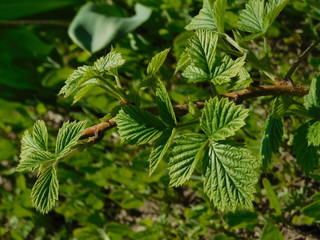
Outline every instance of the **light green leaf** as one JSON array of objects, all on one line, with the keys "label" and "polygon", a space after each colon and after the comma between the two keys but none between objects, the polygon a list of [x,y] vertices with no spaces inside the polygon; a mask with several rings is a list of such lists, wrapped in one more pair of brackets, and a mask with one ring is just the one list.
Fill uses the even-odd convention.
[{"label": "light green leaf", "polygon": [[209,100],[205,105],[200,121],[200,125],[203,130],[208,137],[212,140],[221,140],[226,138],[226,137],[234,135],[236,131],[240,129],[241,127],[245,125],[245,119],[248,115],[249,110],[244,109],[240,106],[236,106],[235,103],[229,101],[228,99],[224,98],[219,101],[217,97]]},{"label": "light green leaf", "polygon": [[182,70],[182,71],[185,70],[188,65],[190,65],[191,61],[191,59],[186,51],[184,51],[181,55],[179,59],[175,70],[174,75],[179,71]]},{"label": "light green leaf", "polygon": [[76,93],[74,96],[74,99],[72,104],[75,104],[77,102],[82,98],[93,88],[99,85],[100,84],[98,80],[94,79],[92,79],[85,83],[84,84]]},{"label": "light green leaf", "polygon": [[205,82],[210,80],[210,76],[205,72],[199,68],[198,68],[192,64],[191,64],[184,70],[183,74],[182,72],[183,77],[187,78],[187,81],[190,82],[194,83],[197,82]]},{"label": "light green leaf", "polygon": [[121,109],[119,113],[114,119],[117,123],[120,135],[123,141],[129,144],[145,144],[159,137],[162,133],[162,132],[166,127],[157,117],[146,111],[140,108],[133,106],[127,106]]},{"label": "light green leaf", "polygon": [[[116,51],[113,50],[105,56],[101,57],[97,60],[94,62],[93,69],[101,73],[109,72],[110,75],[110,70],[114,69],[119,67],[125,63],[125,61],[122,57],[121,53],[116,52]],[[113,75],[112,73],[111,75]]]},{"label": "light green leaf", "polygon": [[205,147],[207,143],[208,138],[202,134],[191,133],[189,134],[182,135],[176,138],[172,152],[172,157],[170,158],[169,167],[170,182],[170,186],[179,186],[181,185],[190,178],[196,166],[199,161],[203,156]]},{"label": "light green leaf", "polygon": [[161,136],[155,141],[154,146],[149,157],[149,175],[151,175],[154,171],[165,155],[167,151],[171,144],[173,138],[174,138],[176,131],[176,129],[174,128],[172,129],[166,129],[166,130],[162,132]]},{"label": "light green leaf", "polygon": [[87,66],[80,66],[82,67],[78,67],[77,70],[74,71],[66,81],[65,84],[61,90],[60,89],[59,95],[64,95],[64,97],[66,97],[70,96],[73,92],[77,90],[77,88],[79,81],[83,76],[83,74],[91,67]]},{"label": "light green leaf", "polygon": [[271,208],[275,209],[276,213],[276,216],[281,216],[282,214],[281,205],[272,187],[272,186],[267,178],[263,178],[262,182],[268,198],[270,203],[270,208]]},{"label": "light green leaf", "polygon": [[212,70],[212,73],[210,77],[211,78],[211,82],[216,85],[220,85],[230,81],[232,77],[234,77],[238,75],[243,67],[245,63],[246,55],[236,59],[237,60],[232,60],[229,56],[225,55],[222,60],[218,59],[221,61],[216,61]]},{"label": "light green leaf", "polygon": [[291,0],[269,0],[266,4],[265,10],[266,12],[266,19],[267,19],[269,23],[269,27],[271,25],[283,9],[288,3]]},{"label": "light green leaf", "polygon": [[170,126],[175,126],[177,123],[175,115],[169,96],[165,87],[163,83],[159,80],[157,86],[156,93],[157,105],[159,112],[160,117],[164,123]]},{"label": "light green leaf", "polygon": [[279,96],[281,97],[277,97],[274,102],[272,108],[272,115],[279,118],[280,117],[284,116],[285,113],[289,110],[291,105],[295,104],[295,103],[290,97],[286,96]]},{"label": "light green leaf", "polygon": [[190,23],[185,27],[188,30],[209,29],[210,30],[217,30],[217,26],[215,20],[215,14],[213,9],[210,4],[210,1],[208,0],[204,0],[203,3],[203,7],[200,11],[198,15],[194,17]]},{"label": "light green leaf", "polygon": [[278,118],[271,115],[268,119],[267,122],[264,132],[263,138],[262,141],[261,153],[262,161],[262,165],[263,169],[267,169],[268,165],[272,162],[271,161],[272,152],[276,152],[278,150],[283,134],[283,122],[282,118]]},{"label": "light green leaf", "polygon": [[84,129],[87,122],[85,121],[82,121],[78,122],[65,122],[61,128],[59,130],[56,142],[56,146],[55,153],[56,157],[61,157],[68,153],[71,149],[73,147],[76,145]]},{"label": "light green leaf", "polygon": [[238,207],[247,208],[252,208],[252,200],[254,199],[255,185],[258,180],[257,168],[259,167],[259,163],[249,150],[236,146],[232,146],[232,143],[228,142],[211,142],[209,146],[208,156],[204,160],[203,174],[204,180],[204,191],[217,208],[222,211],[226,209],[233,211]]},{"label": "light green leaf", "polygon": [[59,186],[57,176],[56,170],[55,166],[49,166],[42,172],[33,187],[31,193],[31,199],[33,204],[37,210],[44,214],[49,212],[53,207],[55,203],[58,198],[58,190]]},{"label": "light green leaf", "polygon": [[317,122],[312,123],[308,128],[307,138],[308,140],[308,145],[319,146],[320,144],[320,121],[315,121]]},{"label": "light green leaf", "polygon": [[315,118],[319,118],[320,114],[320,75],[318,76],[312,80],[310,87],[309,93],[304,98],[304,105],[310,114]]},{"label": "light green leaf", "polygon": [[22,138],[21,143],[21,152],[20,157],[21,159],[25,159],[29,154],[34,152],[35,151],[45,151],[47,150],[48,138],[48,134],[47,129],[44,122],[41,120],[39,120],[34,124],[32,133],[29,132],[31,131],[25,131]]},{"label": "light green leaf", "polygon": [[53,161],[55,160],[55,156],[53,153],[46,151],[34,151],[32,152],[20,159],[20,162],[16,169],[18,171],[34,171],[39,165],[44,163],[47,162]]},{"label": "light green leaf", "polygon": [[238,80],[234,81],[236,82],[231,82],[230,85],[229,89],[236,90],[243,89],[249,87],[250,85],[253,81],[248,72],[245,68],[246,67],[242,67],[239,69],[238,76]]},{"label": "light green leaf", "polygon": [[238,24],[238,28],[243,31],[253,33],[262,33],[266,31],[267,27],[267,26],[264,20],[264,0],[251,0],[246,4],[246,8],[240,14]]},{"label": "light green leaf", "polygon": [[227,0],[216,0],[213,7],[214,11],[214,16],[215,22],[219,32],[222,33],[224,33],[224,29],[225,13],[226,8]]},{"label": "light green leaf", "polygon": [[149,77],[154,76],[158,71],[163,64],[170,50],[170,48],[168,48],[158,53],[152,58],[150,63],[149,64],[147,68],[147,73]]},{"label": "light green leaf", "polygon": [[293,141],[294,153],[296,156],[297,162],[298,164],[304,172],[308,173],[314,169],[314,167],[318,165],[320,156],[317,147],[316,147],[312,145],[308,145],[307,134],[308,136],[308,130],[313,121],[310,121],[302,125],[297,129],[296,134]]}]

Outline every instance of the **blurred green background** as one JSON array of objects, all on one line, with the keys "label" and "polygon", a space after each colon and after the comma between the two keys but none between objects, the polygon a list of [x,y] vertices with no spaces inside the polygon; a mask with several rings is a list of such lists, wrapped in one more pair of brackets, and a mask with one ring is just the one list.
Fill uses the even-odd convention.
[{"label": "blurred green background", "polygon": [[[98,89],[91,91],[89,95],[75,105],[71,105],[73,99],[63,99],[57,95],[65,80],[78,66],[90,64],[99,57],[108,53],[112,47],[123,54],[126,62],[120,70],[121,80],[128,88],[145,78],[148,62],[157,53],[171,46],[171,51],[159,74],[166,82],[174,103],[188,102],[188,96],[192,101],[208,99],[208,94],[201,85],[188,85],[183,82],[180,74],[173,76],[177,60],[183,51],[187,38],[192,34],[183,29],[202,7],[202,1],[192,0],[104,0],[89,1],[83,0],[1,0],[0,5],[0,239],[140,239],[259,239],[316,239],[320,236],[319,223],[320,218],[319,185],[312,179],[305,177],[296,167],[291,155],[279,154],[282,158],[274,170],[262,175],[268,178],[259,183],[254,211],[238,211],[234,213],[220,213],[208,202],[202,191],[202,183],[196,174],[183,188],[168,188],[169,178],[164,162],[152,177],[148,177],[148,147],[127,146],[122,144],[116,130],[108,131],[103,141],[87,150],[60,164],[58,174],[60,186],[59,201],[53,211],[46,215],[41,215],[31,206],[30,195],[32,186],[36,179],[35,175],[15,172],[19,157],[20,140],[24,130],[30,129],[37,119],[45,119],[52,137],[56,135],[58,129],[64,121],[88,119],[90,125],[94,125],[117,104]],[[318,0],[292,0],[270,29],[269,43],[273,51],[271,58],[278,74],[284,74],[296,58],[318,35],[320,24],[320,9]],[[308,75],[320,70],[320,55],[313,54],[295,76],[300,85],[306,84],[310,79]],[[249,125],[253,130],[251,144],[259,152],[264,116],[265,112],[251,115]],[[246,0],[229,0],[226,16],[226,30],[236,26],[239,12],[244,6]],[[144,99],[146,104],[152,102],[152,96],[146,93]],[[281,146],[284,153],[288,146]]]}]

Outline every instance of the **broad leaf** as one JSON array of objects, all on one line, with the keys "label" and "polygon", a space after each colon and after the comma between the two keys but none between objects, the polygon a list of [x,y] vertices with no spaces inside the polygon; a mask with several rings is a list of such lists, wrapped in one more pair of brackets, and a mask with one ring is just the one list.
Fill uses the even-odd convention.
[{"label": "broad leaf", "polygon": [[318,76],[312,80],[312,82],[310,86],[309,94],[304,97],[304,105],[308,111],[314,118],[318,118],[320,115],[320,75]]},{"label": "broad leaf", "polygon": [[44,213],[48,213],[53,207],[55,203],[58,198],[58,188],[59,188],[56,170],[55,166],[49,166],[42,172],[34,185],[32,189],[31,195],[31,199],[33,204],[37,210],[44,214]]},{"label": "broad leaf", "polygon": [[123,141],[129,144],[145,144],[159,137],[163,131],[166,127],[157,117],[146,111],[137,107],[133,106],[125,106],[114,119],[117,123],[120,135]]},{"label": "broad leaf", "polygon": [[213,9],[210,4],[210,1],[208,0],[204,0],[203,3],[203,7],[200,11],[198,15],[194,17],[190,23],[185,27],[188,30],[209,29],[210,30],[217,30],[217,26],[215,20],[215,14]]},{"label": "broad leaf", "polygon": [[123,9],[115,6],[103,4],[96,4],[86,3],[79,11],[69,26],[68,33],[71,39],[82,48],[92,53],[96,52],[106,47],[116,40],[122,37],[128,33],[134,30],[143,23],[150,17],[152,10],[149,8],[139,3],[135,4],[135,8],[136,14],[131,17],[122,17]]},{"label": "broad leaf", "polygon": [[85,121],[82,121],[78,122],[65,122],[61,128],[59,130],[57,138],[56,143],[55,155],[58,157],[61,157],[68,153],[71,149],[73,147],[76,145],[84,129],[87,122]]},{"label": "broad leaf", "polygon": [[232,60],[229,56],[225,55],[223,58],[218,60],[220,61],[216,61],[210,77],[211,82],[216,85],[220,85],[229,82],[231,79],[239,74],[245,63],[246,55],[236,59],[237,60]]},{"label": "broad leaf", "polygon": [[53,153],[46,151],[33,151],[26,156],[20,159],[20,162],[16,170],[19,171],[32,171],[36,169],[39,165],[44,163],[47,162],[53,161],[55,160],[55,156]]},{"label": "broad leaf", "polygon": [[208,138],[202,134],[191,133],[189,134],[181,135],[175,139],[175,141],[172,153],[172,157],[170,158],[169,167],[170,182],[170,186],[179,186],[181,185],[190,178],[197,164],[204,154],[204,150],[207,143]]},{"label": "broad leaf", "polygon": [[238,74],[238,78],[235,82],[231,82],[230,85],[229,89],[236,90],[243,89],[249,87],[250,85],[253,81],[248,72],[245,68],[246,67],[241,67]]},{"label": "broad leaf", "polygon": [[308,145],[319,146],[320,144],[320,121],[315,121],[317,122],[312,123],[308,128],[307,138],[308,140]]},{"label": "broad leaf", "polygon": [[204,167],[203,171],[204,183],[204,191],[217,208],[222,211],[226,209],[233,211],[238,207],[247,208],[252,208],[252,200],[254,199],[255,185],[258,180],[258,175],[257,168],[259,167],[259,163],[249,150],[236,146],[232,146],[230,142],[211,142],[209,146],[208,156],[204,160]]},{"label": "broad leaf", "polygon": [[318,148],[312,145],[308,145],[308,138],[307,140],[308,130],[311,124],[312,125],[313,121],[310,121],[302,125],[297,129],[296,134],[293,141],[294,153],[296,156],[298,165],[299,165],[304,172],[308,173],[314,169],[314,167],[318,165],[320,154],[319,156]]},{"label": "broad leaf", "polygon": [[240,14],[239,18],[238,27],[240,30],[252,33],[263,33],[266,29],[266,25],[264,21],[264,0],[251,0],[246,4],[246,8]]},{"label": "broad leaf", "polygon": [[262,141],[261,153],[262,161],[262,165],[263,169],[267,169],[268,165],[272,162],[271,161],[272,152],[276,152],[278,150],[283,134],[283,120],[280,118],[272,116],[270,116],[267,121],[267,123],[264,131],[264,135]]},{"label": "broad leaf", "polygon": [[198,15],[194,17],[190,23],[185,27],[188,30],[195,30],[204,29],[218,31],[222,33],[224,32],[224,23],[226,4],[227,0],[216,0],[212,7],[209,0],[204,0],[203,3],[203,7],[200,11]]},{"label": "broad leaf", "polygon": [[228,99],[224,98],[219,101],[217,97],[209,100],[205,105],[200,122],[201,127],[207,136],[212,140],[221,140],[226,138],[235,134],[235,132],[245,125],[245,119],[248,115],[249,110],[244,109],[240,106],[236,106],[235,103],[229,101]]},{"label": "broad leaf", "polygon": [[165,155],[167,151],[171,144],[173,138],[176,132],[176,129],[172,128],[174,129],[168,129],[162,132],[161,136],[155,142],[150,155],[149,158],[149,175],[151,175],[154,171]]},{"label": "broad leaf", "polygon": [[156,54],[152,59],[147,68],[147,73],[149,77],[155,75],[163,64],[170,50],[170,48],[168,48]]},{"label": "broad leaf", "polygon": [[164,123],[165,123],[170,126],[175,126],[177,123],[174,111],[168,94],[166,89],[164,85],[161,81],[158,81],[156,93],[157,105],[159,112],[160,117]]}]

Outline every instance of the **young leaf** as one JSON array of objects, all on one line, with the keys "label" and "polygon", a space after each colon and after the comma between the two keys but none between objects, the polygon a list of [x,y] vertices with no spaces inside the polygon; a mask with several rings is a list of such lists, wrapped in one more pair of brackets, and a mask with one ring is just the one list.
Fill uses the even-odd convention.
[{"label": "young leaf", "polygon": [[319,156],[318,148],[312,145],[308,145],[307,134],[308,136],[308,128],[312,125],[313,121],[310,121],[302,125],[297,129],[296,134],[293,141],[294,153],[296,156],[298,165],[299,165],[304,172],[308,173],[313,170],[316,165],[318,164],[320,155]]},{"label": "young leaf", "polygon": [[169,167],[170,182],[170,186],[179,186],[181,185],[190,178],[196,166],[199,161],[203,156],[205,147],[207,143],[208,138],[202,134],[191,133],[189,134],[181,135],[175,139],[175,141],[172,153],[172,157],[170,158]]},{"label": "young leaf", "polygon": [[219,101],[217,97],[209,100],[205,105],[200,121],[200,125],[203,130],[208,137],[212,140],[221,140],[226,138],[226,137],[234,135],[236,131],[240,129],[241,127],[245,125],[245,119],[248,115],[249,110],[244,109],[240,106],[236,106],[235,104],[224,98]]},{"label": "young leaf", "polygon": [[162,133],[162,131],[167,127],[160,120],[149,112],[137,107],[133,106],[125,106],[114,119],[117,123],[120,135],[124,142],[131,144],[145,144],[159,137]]},{"label": "young leaf", "polygon": [[210,199],[219,210],[229,209],[233,212],[237,207],[252,208],[252,201],[254,198],[253,194],[255,191],[255,185],[258,180],[257,168],[259,167],[259,163],[249,150],[236,146],[232,146],[232,144],[227,142],[211,142],[209,146],[208,156],[204,160],[204,171],[203,175],[204,179],[204,190]]},{"label": "young leaf", "polygon": [[268,119],[267,122],[264,132],[264,135],[262,141],[261,153],[262,161],[262,165],[263,169],[267,169],[268,166],[271,162],[271,158],[272,152],[276,152],[278,150],[283,134],[283,121],[281,118],[275,117],[271,115]]},{"label": "young leaf", "polygon": [[203,7],[200,11],[198,15],[194,17],[190,23],[185,27],[188,30],[194,30],[205,29],[209,30],[218,31],[222,33],[224,32],[224,21],[226,5],[227,0],[216,0],[213,5],[213,7],[212,8],[209,0],[204,0],[203,3]]},{"label": "young leaf", "polygon": [[213,30],[217,30],[217,26],[215,20],[215,14],[213,9],[210,4],[210,1],[208,0],[204,0],[203,3],[203,7],[200,11],[198,15],[194,17],[190,23],[184,29],[191,30],[206,29]]},{"label": "young leaf", "polygon": [[170,126],[175,126],[177,123],[174,111],[168,94],[166,89],[164,85],[161,81],[158,81],[156,92],[156,96],[159,113],[160,117],[164,123],[165,123]]},{"label": "young leaf", "polygon": [[149,175],[151,175],[154,171],[163,158],[171,144],[172,140],[173,139],[176,132],[176,129],[174,128],[172,129],[167,129],[164,131],[163,131],[161,136],[155,141],[154,146],[149,157]]},{"label": "young leaf", "polygon": [[307,138],[308,140],[308,145],[319,146],[320,144],[320,121],[315,121],[317,122],[312,123],[308,128]]},{"label": "young leaf", "polygon": [[59,130],[56,142],[56,145],[55,154],[58,158],[63,156],[71,150],[71,148],[75,146],[81,135],[84,129],[87,122],[85,121],[82,121],[78,122],[65,122],[61,128]]},{"label": "young leaf", "polygon": [[53,153],[46,151],[33,151],[24,157],[20,159],[20,162],[16,169],[18,171],[32,171],[36,169],[39,165],[44,163],[45,162],[49,162],[55,160],[55,156]]},{"label": "young leaf", "polygon": [[312,81],[308,95],[307,94],[304,98],[304,105],[308,111],[314,118],[318,118],[320,115],[320,75],[315,78]]},{"label": "young leaf", "polygon": [[244,67],[241,67],[239,70],[238,76],[238,80],[235,81],[230,83],[229,89],[236,90],[243,89],[249,87],[250,85],[253,81],[248,72]]},{"label": "young leaf", "polygon": [[78,67],[77,70],[74,71],[66,81],[65,84],[61,90],[60,89],[59,95],[64,95],[64,97],[69,97],[74,91],[78,90],[77,88],[79,80],[83,77],[83,74],[91,67],[87,66],[80,66],[82,67]]},{"label": "young leaf", "polygon": [[188,53],[185,50],[181,55],[178,61],[177,66],[175,70],[174,75],[179,71],[181,70],[185,70],[188,65],[190,65],[191,61],[191,58],[190,58]]},{"label": "young leaf", "polygon": [[154,76],[158,71],[163,64],[170,50],[170,48],[168,48],[156,54],[152,59],[147,68],[147,73],[149,77]]},{"label": "young leaf", "polygon": [[241,12],[239,18],[238,24],[238,28],[243,31],[253,33],[262,33],[266,31],[267,27],[267,26],[264,20],[264,0],[250,0],[246,5],[246,9]]},{"label": "young leaf", "polygon": [[44,214],[44,213],[48,213],[53,207],[54,206],[55,202],[58,198],[58,188],[59,188],[56,170],[55,166],[49,166],[42,172],[33,187],[31,193],[31,199],[33,204],[37,210]]},{"label": "young leaf", "polygon": [[239,74],[245,63],[246,55],[236,59],[237,60],[232,60],[229,56],[225,55],[221,60],[215,62],[213,67],[211,77],[210,75],[211,81],[214,85],[220,85],[228,82],[232,79],[231,78],[236,76]]},{"label": "young leaf", "polygon": [[[101,73],[108,72],[110,73],[110,69],[112,72],[112,69],[117,68],[125,63],[125,61],[122,57],[121,53],[116,52],[116,51],[113,50],[105,56],[101,57],[97,60],[94,62],[93,69]],[[112,73],[111,75],[113,75]]]},{"label": "young leaf", "polygon": [[273,23],[276,18],[280,13],[283,9],[288,3],[291,0],[269,0],[266,4],[265,10],[266,12],[266,19],[268,20],[269,24],[269,26]]},{"label": "young leaf", "polygon": [[32,134],[35,141],[41,149],[45,151],[48,150],[48,134],[46,126],[43,120],[38,120],[34,125]]}]

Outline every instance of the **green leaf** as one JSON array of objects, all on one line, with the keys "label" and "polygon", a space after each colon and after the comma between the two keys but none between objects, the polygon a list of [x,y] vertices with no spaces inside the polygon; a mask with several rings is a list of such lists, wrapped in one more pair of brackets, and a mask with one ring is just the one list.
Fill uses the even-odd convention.
[{"label": "green leaf", "polygon": [[262,233],[261,238],[259,239],[264,240],[268,240],[272,239],[277,240],[284,240],[284,238],[280,231],[279,231],[278,227],[269,222],[267,222],[264,227]]},{"label": "green leaf", "polygon": [[272,152],[276,152],[278,150],[283,134],[283,122],[282,118],[279,118],[271,115],[268,119],[264,131],[264,133],[262,141],[261,153],[262,161],[262,165],[263,169],[267,169],[268,165],[272,162],[271,161]]},{"label": "green leaf", "polygon": [[212,8],[209,0],[204,0],[203,3],[203,7],[200,11],[198,15],[194,17],[190,23],[185,27],[188,30],[195,30],[204,29],[218,31],[222,33],[224,32],[224,23],[226,4],[227,0],[216,0],[213,5],[213,7]]},{"label": "green leaf", "polygon": [[266,4],[265,8],[266,14],[266,19],[267,19],[269,23],[269,27],[271,25],[283,9],[288,3],[291,0],[269,0]]},{"label": "green leaf", "polygon": [[37,210],[44,214],[49,212],[53,207],[55,203],[58,198],[58,190],[59,186],[57,176],[56,170],[55,166],[49,166],[42,172],[33,187],[31,193],[31,199],[33,204]]},{"label": "green leaf", "polygon": [[150,155],[149,158],[149,175],[151,175],[154,171],[165,155],[167,151],[171,144],[173,138],[174,138],[176,131],[176,129],[174,128],[172,129],[166,129],[166,130],[162,132],[161,136],[155,142]]},{"label": "green leaf", "polygon": [[204,163],[203,162],[204,191],[217,208],[222,211],[226,209],[233,211],[238,207],[247,208],[252,208],[252,200],[254,199],[255,185],[258,180],[258,174],[257,169],[259,166],[259,162],[248,149],[243,148],[236,146],[232,142],[211,142],[209,146],[208,156],[203,159]]},{"label": "green leaf", "polygon": [[78,141],[81,136],[87,122],[85,121],[81,121],[79,122],[65,122],[61,128],[59,130],[56,142],[56,145],[55,154],[58,158],[63,156],[68,153],[71,149],[73,147],[77,144]]},{"label": "green leaf", "polygon": [[175,115],[169,96],[165,87],[163,83],[159,80],[157,86],[156,93],[157,105],[159,112],[160,117],[164,123],[170,126],[175,126],[177,123]]},{"label": "green leaf", "polygon": [[303,208],[302,211],[303,214],[309,217],[315,218],[316,220],[320,220],[320,201],[316,201],[312,203]]},{"label": "green leaf", "polygon": [[25,131],[22,138],[21,143],[21,152],[20,156],[21,160],[25,160],[29,154],[30,154],[36,151],[45,151],[47,150],[48,140],[48,134],[47,129],[44,122],[41,120],[39,120],[34,124],[32,133],[29,132],[31,131]]},{"label": "green leaf", "polygon": [[99,59],[94,62],[93,69],[101,73],[109,72],[110,76],[114,74],[110,74],[110,70],[114,69],[119,67],[125,63],[125,61],[122,57],[121,53],[116,52],[116,51],[113,50],[110,52],[105,56],[100,57]]},{"label": "green leaf", "polygon": [[208,0],[204,0],[203,3],[203,7],[200,11],[198,15],[194,17],[190,23],[184,29],[191,30],[206,29],[213,30],[217,30],[217,26],[215,20],[215,14],[213,9],[210,4],[210,1]]},{"label": "green leaf", "polygon": [[190,178],[196,166],[199,161],[203,156],[205,147],[207,143],[208,138],[202,134],[191,133],[189,134],[182,135],[176,138],[172,152],[172,157],[170,158],[169,167],[170,182],[170,186],[179,186],[181,185]]},{"label": "green leaf", "polygon": [[233,60],[228,56],[226,55],[222,58],[215,62],[210,78],[211,78],[211,82],[216,85],[220,85],[230,81],[231,79],[239,74],[245,63],[246,55],[236,59],[237,60]]},{"label": "green leaf", "polygon": [[248,115],[249,110],[244,109],[240,106],[236,106],[235,103],[229,101],[228,99],[224,98],[219,101],[217,97],[209,100],[205,105],[200,121],[200,125],[203,130],[208,137],[212,140],[221,140],[226,138],[226,137],[234,135],[236,131],[240,129],[241,127],[245,125],[245,119]]},{"label": "green leaf", "polygon": [[92,53],[94,53],[106,47],[116,40],[124,36],[128,33],[134,30],[147,20],[153,11],[151,9],[139,3],[135,4],[135,15],[131,17],[122,17],[123,9],[120,8],[113,5],[86,3],[79,11],[69,26],[68,33],[71,39],[82,48]]},{"label": "green leaf", "polygon": [[154,76],[158,71],[163,64],[170,50],[170,48],[168,48],[158,53],[152,58],[150,63],[149,64],[147,68],[147,73],[149,77]]},{"label": "green leaf", "polygon": [[264,0],[251,0],[246,4],[246,8],[240,14],[238,24],[238,28],[243,31],[253,33],[262,33],[266,31],[267,27],[267,26],[264,20]]},{"label": "green leaf", "polygon": [[253,81],[248,72],[245,68],[246,67],[242,67],[239,69],[238,76],[238,80],[235,81],[230,83],[229,89],[236,90],[243,89],[249,87],[250,85]]},{"label": "green leaf", "polygon": [[64,95],[64,97],[66,97],[70,96],[73,92],[77,90],[77,88],[79,81],[83,76],[86,71],[91,67],[88,66],[80,66],[82,67],[78,67],[70,76],[66,81],[65,84],[61,90],[60,89],[59,95]]},{"label": "green leaf", "polygon": [[175,70],[174,75],[179,71],[182,70],[182,71],[186,69],[185,68],[189,65],[190,65],[191,61],[191,58],[190,58],[188,53],[185,50],[181,55],[179,59]]},{"label": "green leaf", "polygon": [[320,144],[320,121],[316,121],[309,126],[307,136],[308,141],[308,145],[319,146]]},{"label": "green leaf", "polygon": [[117,123],[120,135],[123,141],[129,144],[145,144],[159,137],[162,133],[162,132],[166,127],[157,117],[146,111],[137,107],[133,106],[127,106],[121,109],[119,113],[114,119]]},{"label": "green leaf", "polygon": [[34,151],[32,152],[20,159],[20,162],[16,169],[18,171],[34,171],[39,165],[44,163],[47,162],[53,161],[55,160],[55,156],[53,153],[46,151]]},{"label": "green leaf", "polygon": [[310,87],[309,93],[304,98],[304,105],[310,114],[315,118],[319,118],[320,116],[320,75],[318,76],[312,80]]},{"label": "green leaf", "polygon": [[298,165],[299,165],[304,172],[308,173],[314,169],[314,167],[318,165],[320,154],[319,156],[318,148],[312,145],[308,145],[307,134],[308,136],[308,130],[313,121],[310,121],[302,125],[297,129],[296,134],[293,140],[294,153],[296,156]]},{"label": "green leaf", "polygon": [[271,208],[275,209],[276,213],[276,216],[281,216],[282,214],[281,205],[272,187],[272,186],[267,178],[263,178],[262,182],[265,190],[266,190],[267,196],[269,200],[270,204],[270,208]]}]

